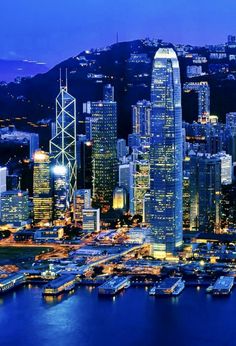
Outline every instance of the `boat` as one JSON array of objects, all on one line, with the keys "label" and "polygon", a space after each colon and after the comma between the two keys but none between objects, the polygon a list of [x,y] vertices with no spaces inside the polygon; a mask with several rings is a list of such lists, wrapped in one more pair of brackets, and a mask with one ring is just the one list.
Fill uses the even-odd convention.
[{"label": "boat", "polygon": [[163,280],[157,285],[151,288],[149,292],[149,295],[162,296],[176,296],[180,294],[183,290],[185,287],[185,281],[178,277],[174,277],[170,278],[167,278]]}]

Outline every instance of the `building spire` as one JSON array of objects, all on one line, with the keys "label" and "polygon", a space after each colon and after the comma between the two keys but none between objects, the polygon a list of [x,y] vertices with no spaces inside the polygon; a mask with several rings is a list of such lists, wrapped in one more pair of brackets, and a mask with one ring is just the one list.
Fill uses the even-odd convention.
[{"label": "building spire", "polygon": [[60,90],[62,86],[61,73],[61,67],[59,70],[59,76],[60,88]]},{"label": "building spire", "polygon": [[66,75],[66,85],[65,86],[67,91],[68,87],[68,71],[67,67],[65,71]]}]

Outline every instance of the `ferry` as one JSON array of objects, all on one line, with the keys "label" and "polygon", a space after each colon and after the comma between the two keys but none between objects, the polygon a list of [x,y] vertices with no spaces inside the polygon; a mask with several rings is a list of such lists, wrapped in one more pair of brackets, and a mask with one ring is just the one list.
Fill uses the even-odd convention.
[{"label": "ferry", "polygon": [[184,290],[185,286],[185,281],[180,278],[167,278],[162,281],[156,286],[152,287],[149,292],[149,295],[160,296],[176,296],[178,295]]},{"label": "ferry", "polygon": [[119,276],[115,276],[98,287],[98,294],[103,295],[114,295],[123,289],[128,288],[130,285],[130,279],[129,277]]},{"label": "ferry", "polygon": [[75,275],[70,275],[72,274],[68,275],[63,275],[60,277],[54,280],[53,280],[46,285],[44,286],[42,294],[44,295],[42,296],[55,296],[62,293],[67,291],[67,292],[72,290],[74,288],[75,284]]},{"label": "ferry", "polygon": [[228,295],[231,291],[233,287],[234,283],[234,277],[224,276],[220,276],[216,281],[213,286],[212,290],[212,294],[217,296],[218,295]]}]

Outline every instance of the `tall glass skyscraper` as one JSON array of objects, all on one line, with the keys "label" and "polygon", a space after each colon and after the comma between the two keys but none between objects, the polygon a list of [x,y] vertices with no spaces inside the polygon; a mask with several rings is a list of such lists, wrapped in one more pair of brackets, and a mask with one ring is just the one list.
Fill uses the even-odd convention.
[{"label": "tall glass skyscraper", "polygon": [[51,139],[50,144],[50,154],[54,164],[61,166],[65,166],[68,172],[69,180],[69,201],[73,201],[73,196],[76,189],[77,181],[76,149],[76,101],[74,97],[68,93],[67,85],[60,87],[60,92],[56,99],[56,135]]},{"label": "tall glass skyscraper", "polygon": [[108,204],[112,205],[114,188],[116,187],[118,179],[118,166],[116,144],[117,146],[117,105],[113,98],[113,93],[110,86],[105,86],[104,91],[104,101],[94,102],[91,103],[91,112],[93,120],[92,123],[92,164],[93,186],[93,201],[98,204]]},{"label": "tall glass skyscraper", "polygon": [[49,225],[52,220],[52,206],[51,183],[50,160],[49,153],[39,150],[35,152],[34,159],[33,185],[33,192],[34,214],[34,220],[35,224],[42,226]]},{"label": "tall glass skyscraper", "polygon": [[179,65],[176,53],[172,48],[160,48],[155,55],[154,59],[151,88],[151,100],[152,104],[151,123],[150,156],[150,209],[151,239],[153,254],[154,257],[164,257],[168,254],[174,254],[182,245],[182,161],[183,157],[182,142],[182,119],[181,96],[181,87]]}]

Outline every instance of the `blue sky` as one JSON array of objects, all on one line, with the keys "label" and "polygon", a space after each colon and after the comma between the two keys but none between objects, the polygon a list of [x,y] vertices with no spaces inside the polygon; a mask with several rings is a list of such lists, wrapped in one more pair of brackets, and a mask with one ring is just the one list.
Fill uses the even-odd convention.
[{"label": "blue sky", "polygon": [[225,42],[227,34],[236,34],[236,0],[230,0],[0,0],[0,7],[1,18],[0,23],[0,58],[6,58],[10,59],[21,58],[35,59],[44,61],[50,66],[85,49],[93,47],[101,47],[114,42],[118,30],[120,41],[146,37],[162,38],[167,41],[184,43],[199,44]]}]

